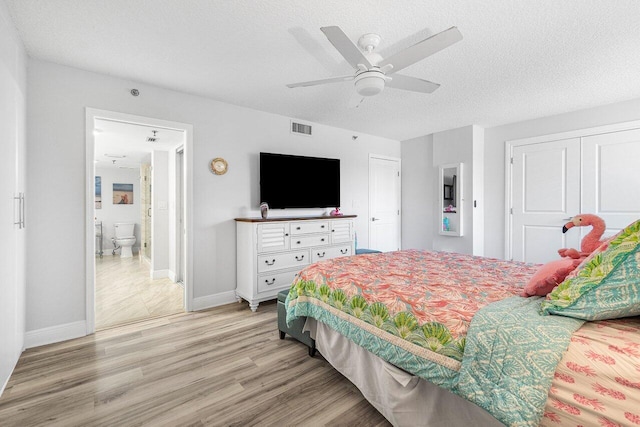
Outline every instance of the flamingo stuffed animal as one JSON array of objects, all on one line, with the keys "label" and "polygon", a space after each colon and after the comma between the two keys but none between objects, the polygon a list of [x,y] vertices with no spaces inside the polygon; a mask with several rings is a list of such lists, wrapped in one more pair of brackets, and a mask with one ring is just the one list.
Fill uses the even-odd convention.
[{"label": "flamingo stuffed animal", "polygon": [[558,252],[561,257],[569,257],[575,259],[583,258],[587,256],[597,249],[600,245],[604,244],[607,240],[600,240],[606,228],[605,220],[593,214],[582,214],[573,217],[570,222],[567,222],[563,227],[563,233],[565,233],[571,228],[575,226],[593,226],[592,230],[582,239],[581,243],[580,252],[572,248],[567,248],[559,249]]},{"label": "flamingo stuffed animal", "polygon": [[600,241],[606,227],[604,220],[597,216],[592,214],[584,214],[573,217],[571,221],[565,224],[563,228],[563,233],[565,233],[571,228],[577,226],[591,226],[594,228],[582,239],[580,251],[572,248],[567,248],[559,249],[558,252],[562,258],[543,265],[538,270],[531,278],[522,291],[520,295],[524,297],[533,296],[545,296],[550,292],[559,284],[591,253],[608,240]]}]

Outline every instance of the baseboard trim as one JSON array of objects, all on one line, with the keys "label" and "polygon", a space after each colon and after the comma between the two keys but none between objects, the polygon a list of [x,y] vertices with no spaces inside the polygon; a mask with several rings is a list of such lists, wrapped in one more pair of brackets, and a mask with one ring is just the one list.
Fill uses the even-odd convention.
[{"label": "baseboard trim", "polygon": [[87,335],[85,320],[76,322],[44,328],[32,331],[27,331],[25,334],[25,348],[31,348],[85,336]]},{"label": "baseboard trim", "polygon": [[15,368],[15,366],[14,364],[14,368],[11,369],[11,371],[0,388],[0,397],[1,397],[5,389],[8,382],[12,375]]},{"label": "baseboard trim", "polygon": [[153,280],[165,278],[169,278],[170,276],[170,270],[166,269],[161,269],[163,270],[154,270],[152,273],[152,278]]},{"label": "baseboard trim", "polygon": [[4,380],[2,385],[0,387],[0,397],[2,396],[5,389],[14,371],[18,361],[18,358],[16,358],[11,369],[11,370],[8,375]]},{"label": "baseboard trim", "polygon": [[237,300],[235,291],[228,291],[203,297],[199,297],[193,298],[193,302],[192,307],[194,311],[196,311],[236,302]]}]

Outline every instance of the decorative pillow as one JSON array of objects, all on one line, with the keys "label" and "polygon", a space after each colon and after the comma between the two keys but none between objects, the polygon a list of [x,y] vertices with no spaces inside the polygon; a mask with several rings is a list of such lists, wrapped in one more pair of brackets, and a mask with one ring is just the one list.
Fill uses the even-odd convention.
[{"label": "decorative pillow", "polygon": [[580,263],[577,268],[576,268],[566,276],[565,280],[572,279],[577,276],[584,266],[591,261],[594,257],[603,252],[607,249],[611,241],[612,240],[620,235],[621,231],[615,235],[605,240],[599,247],[586,257],[580,258]]},{"label": "decorative pillow", "polygon": [[640,219],[624,229],[609,242],[609,246],[601,252],[596,254],[584,263],[569,277],[552,291],[542,303],[542,312],[549,314],[555,314],[588,320],[601,320],[640,315]]},{"label": "decorative pillow", "polygon": [[574,270],[580,263],[582,259],[573,259],[568,257],[552,261],[541,266],[531,278],[521,293],[522,297],[537,296],[545,296],[555,288],[558,284],[562,283],[566,276]]}]

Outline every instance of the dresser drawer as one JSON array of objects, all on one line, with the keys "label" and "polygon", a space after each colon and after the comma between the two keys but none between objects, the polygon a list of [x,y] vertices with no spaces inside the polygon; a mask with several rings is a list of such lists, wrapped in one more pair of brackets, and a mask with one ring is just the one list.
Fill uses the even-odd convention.
[{"label": "dresser drawer", "polygon": [[314,263],[323,260],[345,256],[353,255],[351,245],[344,245],[340,246],[335,246],[323,248],[324,247],[318,247],[311,249],[311,262]]},{"label": "dresser drawer", "polygon": [[298,248],[306,248],[316,246],[329,245],[329,234],[315,234],[317,235],[299,236],[291,236],[290,241],[290,247],[292,250]]},{"label": "dresser drawer", "polygon": [[286,253],[283,253],[258,256],[258,273],[262,273],[275,270],[279,270],[298,266],[302,267],[310,264],[310,256],[308,250],[303,250]]},{"label": "dresser drawer", "polygon": [[329,225],[328,221],[301,221],[299,222],[292,222],[290,225],[290,232],[292,236],[305,234],[320,233],[325,233],[329,232]]},{"label": "dresser drawer", "polygon": [[[267,274],[259,275],[258,278],[257,285],[258,293],[265,292],[269,292],[274,291],[278,289],[283,289],[291,286],[297,274],[296,269],[291,271],[271,274]],[[275,297],[276,293],[273,294]]]}]

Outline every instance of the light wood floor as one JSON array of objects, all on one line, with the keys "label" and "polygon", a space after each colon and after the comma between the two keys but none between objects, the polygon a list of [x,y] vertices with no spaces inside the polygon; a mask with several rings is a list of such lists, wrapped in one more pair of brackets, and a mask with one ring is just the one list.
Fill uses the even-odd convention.
[{"label": "light wood floor", "polygon": [[130,426],[134,425],[177,426],[221,425],[228,426],[274,425],[315,426],[323,425],[388,426],[388,422],[366,401],[355,387],[317,354],[311,359],[305,346],[289,337],[281,341],[278,336],[275,301],[261,303],[257,313],[252,313],[245,304],[236,303],[200,312],[184,313],[104,330],[90,336],[27,350],[23,353],[0,401],[0,426]]},{"label": "light wood floor", "polygon": [[144,319],[183,312],[183,287],[167,278],[151,280],[148,265],[140,260],[137,254],[132,258],[122,258],[107,251],[103,258],[95,257],[95,264],[96,268],[95,319],[96,330]]}]

